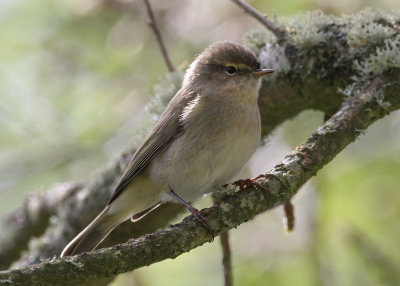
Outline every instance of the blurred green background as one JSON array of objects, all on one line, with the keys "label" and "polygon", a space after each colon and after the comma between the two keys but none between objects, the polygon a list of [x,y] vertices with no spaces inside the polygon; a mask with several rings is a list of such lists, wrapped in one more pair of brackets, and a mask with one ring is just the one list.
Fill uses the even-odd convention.
[{"label": "blurred green background", "polygon": [[[0,216],[21,204],[27,193],[45,190],[54,183],[71,180],[85,180],[115,158],[128,146],[134,143],[135,135],[148,119],[144,106],[151,96],[154,84],[167,71],[152,33],[146,23],[147,15],[142,1],[118,0],[28,0],[0,0]],[[296,209],[296,226],[293,234],[287,235],[283,231],[281,207],[261,215],[231,232],[235,285],[400,285],[400,225],[397,221],[400,217],[400,113],[396,112],[373,126],[304,187],[294,201]],[[152,4],[173,62],[177,66],[185,66],[210,43],[219,40],[241,41],[249,29],[256,28],[260,25],[228,0],[177,0],[169,1],[153,0]],[[118,277],[113,285],[222,285],[221,250],[217,239],[211,244],[207,244],[175,259],[162,262]],[[269,137],[267,146],[259,150],[250,163],[247,172],[256,175],[267,170],[279,161],[322,122],[322,113],[307,111],[281,126]],[[399,0],[314,0],[262,1],[250,1],[260,12],[275,13],[279,17],[289,17],[303,11],[317,9],[336,14],[353,12],[369,6],[391,9],[400,9]],[[198,207],[210,205],[208,198],[197,203]]]}]

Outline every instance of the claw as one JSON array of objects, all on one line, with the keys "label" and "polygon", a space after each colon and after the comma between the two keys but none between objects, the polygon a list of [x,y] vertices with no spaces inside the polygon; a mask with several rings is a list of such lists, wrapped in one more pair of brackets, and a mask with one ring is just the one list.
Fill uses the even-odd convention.
[{"label": "claw", "polygon": [[189,209],[189,210],[195,217],[207,230],[212,237],[211,242],[213,241],[215,236],[214,233],[213,229],[211,227],[200,212],[195,208],[191,207],[193,208]]},{"label": "claw", "polygon": [[256,181],[261,178],[265,178],[265,175],[260,175],[256,177],[251,179],[245,179],[239,180],[233,183],[234,185],[239,186],[240,190],[244,189],[246,187],[250,186],[254,186],[265,191],[268,191],[268,189]]},{"label": "claw", "polygon": [[212,237],[213,238],[209,241],[212,242],[214,239],[214,232],[211,227],[203,216],[197,209],[193,207],[180,197],[172,190],[170,190],[169,193],[172,196],[176,199],[188,209],[194,216],[207,230]]}]

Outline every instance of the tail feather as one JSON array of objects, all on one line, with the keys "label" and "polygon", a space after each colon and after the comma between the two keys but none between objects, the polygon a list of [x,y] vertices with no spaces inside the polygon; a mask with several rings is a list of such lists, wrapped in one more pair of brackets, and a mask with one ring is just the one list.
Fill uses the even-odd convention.
[{"label": "tail feather", "polygon": [[95,249],[121,221],[115,221],[111,215],[109,215],[109,206],[107,206],[93,221],[72,240],[64,249],[61,254],[61,257],[70,256],[78,254],[84,252],[89,252]]},{"label": "tail feather", "polygon": [[154,197],[138,191],[145,190],[147,191],[153,188],[152,183],[153,182],[146,177],[141,179],[141,181],[139,176],[136,180],[135,188],[124,191],[116,199],[106,206],[104,210],[82,231],[69,243],[61,253],[61,257],[70,256],[85,252],[89,252],[95,249],[107,236],[114,228],[124,221],[132,217],[132,221],[137,221],[160,205],[160,202],[154,201]]}]

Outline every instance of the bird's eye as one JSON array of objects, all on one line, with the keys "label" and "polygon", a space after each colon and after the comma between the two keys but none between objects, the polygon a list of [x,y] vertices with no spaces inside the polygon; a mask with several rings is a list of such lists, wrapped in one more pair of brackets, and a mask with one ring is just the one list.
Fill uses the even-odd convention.
[{"label": "bird's eye", "polygon": [[258,62],[256,66],[256,69],[260,69],[260,63]]},{"label": "bird's eye", "polygon": [[232,75],[236,73],[237,71],[235,67],[231,66],[227,66],[225,69],[226,73],[230,75]]}]

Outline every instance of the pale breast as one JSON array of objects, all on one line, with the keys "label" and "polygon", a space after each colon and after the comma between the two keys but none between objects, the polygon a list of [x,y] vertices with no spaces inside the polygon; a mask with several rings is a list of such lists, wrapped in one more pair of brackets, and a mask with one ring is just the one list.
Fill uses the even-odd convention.
[{"label": "pale breast", "polygon": [[[239,171],[255,151],[259,144],[260,136],[260,117],[257,105],[240,102],[236,104],[218,105],[215,101],[211,107],[209,101],[202,106],[197,106],[184,116],[184,132],[161,154],[153,161],[150,167],[150,175],[168,188],[173,190],[186,201],[192,201],[204,194],[211,191],[213,186],[224,184]],[[163,196],[162,200],[170,198],[167,196]],[[201,100],[195,103],[201,105]]]}]

